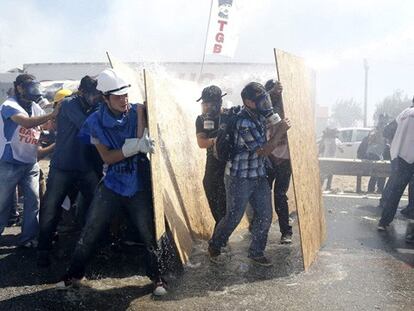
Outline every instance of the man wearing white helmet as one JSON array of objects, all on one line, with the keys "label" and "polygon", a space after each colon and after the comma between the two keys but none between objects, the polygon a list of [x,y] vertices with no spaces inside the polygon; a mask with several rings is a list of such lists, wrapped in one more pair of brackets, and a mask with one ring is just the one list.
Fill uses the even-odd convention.
[{"label": "man wearing white helmet", "polygon": [[113,69],[105,69],[97,78],[98,83],[97,89],[103,93],[105,104],[101,105],[98,111],[92,114],[86,121],[79,136],[89,139],[96,147],[100,155],[107,166],[107,170],[103,180],[99,185],[89,211],[87,221],[75,250],[68,272],[57,285],[58,288],[65,288],[77,285],[84,276],[86,265],[96,250],[97,243],[104,232],[108,227],[115,212],[121,208],[125,210],[138,231],[145,246],[146,270],[147,275],[154,283],[154,295],[160,296],[166,294],[165,282],[161,277],[153,217],[152,197],[149,170],[149,161],[145,153],[154,153],[153,141],[147,136],[149,131],[145,130],[142,138],[137,138],[138,116],[144,116],[144,106],[131,104],[128,101],[128,90],[130,86]]}]

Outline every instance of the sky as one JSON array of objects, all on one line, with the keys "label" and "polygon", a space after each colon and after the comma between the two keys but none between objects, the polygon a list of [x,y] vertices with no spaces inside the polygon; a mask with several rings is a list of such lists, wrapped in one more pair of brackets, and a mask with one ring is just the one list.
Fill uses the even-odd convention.
[{"label": "sky", "polygon": [[[207,56],[206,61],[242,62],[274,63],[273,48],[278,48],[305,58],[307,64],[315,70],[317,79],[317,104],[330,107],[339,99],[353,98],[362,105],[364,94],[364,77],[363,58],[367,59],[369,66],[369,78],[368,97],[369,114],[373,113],[378,102],[398,89],[403,90],[410,98],[414,93],[414,86],[410,78],[410,72],[414,70],[414,1],[404,0],[233,0],[242,2],[243,7],[239,43],[233,58]],[[0,72],[29,63],[58,62],[106,62],[105,50],[123,61],[143,62],[160,61],[180,61],[197,62],[202,60],[210,5],[210,0],[91,0],[87,1],[75,0],[68,1],[54,0],[0,0]]]}]

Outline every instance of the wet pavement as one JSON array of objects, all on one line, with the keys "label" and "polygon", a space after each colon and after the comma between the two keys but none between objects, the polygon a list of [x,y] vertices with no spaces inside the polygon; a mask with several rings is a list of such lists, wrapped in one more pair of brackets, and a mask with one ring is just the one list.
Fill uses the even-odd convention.
[{"label": "wet pavement", "polygon": [[142,259],[138,254],[140,249],[130,248],[115,252],[107,247],[96,257],[88,271],[88,279],[79,290],[57,291],[53,286],[66,267],[70,252],[55,251],[52,269],[40,270],[36,267],[34,251],[17,249],[12,246],[18,228],[8,228],[0,240],[0,310],[313,310],[414,310],[414,245],[405,244],[406,220],[398,215],[388,233],[377,232],[376,227],[380,212],[377,206],[378,200],[359,197],[337,197],[324,197],[327,221],[328,238],[316,261],[307,272],[303,272],[296,222],[294,222],[294,243],[289,246],[279,244],[280,235],[277,226],[273,226],[269,239],[267,254],[274,264],[271,268],[257,267],[246,258],[250,237],[248,232],[241,232],[233,235],[224,256],[224,265],[210,264],[206,254],[206,242],[200,242],[195,245],[191,262],[186,265],[181,275],[168,275],[169,295],[160,299],[154,299],[150,294],[152,289],[148,279],[142,276]]}]

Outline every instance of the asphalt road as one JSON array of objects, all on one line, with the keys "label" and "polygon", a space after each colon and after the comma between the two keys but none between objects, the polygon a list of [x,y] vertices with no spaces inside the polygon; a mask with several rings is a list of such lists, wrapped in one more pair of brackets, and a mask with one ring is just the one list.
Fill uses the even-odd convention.
[{"label": "asphalt road", "polygon": [[169,294],[161,299],[154,299],[151,295],[151,284],[143,275],[138,248],[128,248],[115,252],[108,247],[99,252],[90,266],[84,285],[79,290],[57,291],[53,285],[65,271],[75,236],[63,236],[60,247],[55,252],[52,268],[39,270],[36,266],[34,251],[14,248],[18,228],[8,228],[0,239],[0,310],[233,310],[414,310],[414,246],[404,243],[406,221],[398,215],[388,233],[377,232],[376,226],[380,212],[376,206],[378,201],[370,198],[335,196],[324,198],[327,221],[328,238],[317,259],[308,272],[303,272],[296,222],[294,222],[294,243],[290,246],[280,245],[277,225],[273,226],[269,238],[267,253],[275,265],[270,268],[256,267],[246,257],[250,237],[246,232],[233,235],[222,266],[217,266],[208,261],[205,242],[199,242],[195,246],[191,262],[185,266],[183,274],[168,274]]}]

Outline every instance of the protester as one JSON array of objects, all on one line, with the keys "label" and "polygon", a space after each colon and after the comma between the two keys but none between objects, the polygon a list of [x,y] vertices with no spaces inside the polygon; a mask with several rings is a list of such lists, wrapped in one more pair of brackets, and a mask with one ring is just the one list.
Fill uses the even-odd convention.
[{"label": "protester", "polygon": [[54,152],[51,159],[43,207],[40,213],[40,228],[38,252],[38,265],[45,267],[50,264],[49,253],[51,249],[57,226],[61,216],[62,210],[61,206],[71,189],[76,185],[86,201],[86,206],[89,206],[100,178],[100,172],[94,169],[96,159],[92,156],[97,153],[95,149],[82,143],[78,137],[79,131],[82,125],[88,116],[97,109],[98,103],[101,97],[100,93],[96,89],[97,81],[86,75],[80,82],[78,94],[64,99],[61,103],[61,110],[56,120],[57,128],[56,143]]},{"label": "protester", "polygon": [[196,122],[196,128],[197,142],[199,147],[207,150],[207,156],[203,184],[210,209],[216,224],[216,226],[226,213],[226,195],[224,183],[224,173],[226,162],[218,160],[214,155],[213,148],[216,136],[222,120],[226,115],[222,113],[222,99],[223,95],[221,89],[214,84],[203,89],[201,97],[197,101],[202,100],[202,114],[197,117]]},{"label": "protester", "polygon": [[[332,158],[336,156],[337,151],[344,152],[342,147],[342,143],[337,136],[339,132],[336,128],[327,127],[323,132],[321,139],[319,142],[319,155],[322,157]],[[327,180],[326,187],[326,191],[330,191],[332,184],[333,176],[334,175],[330,174],[325,176],[321,176],[321,182],[323,186],[324,181]]]},{"label": "protester", "polygon": [[[414,217],[414,176],[410,181],[408,187],[408,205],[403,209],[399,212],[404,216],[411,215]],[[383,130],[383,136],[386,138],[388,147],[391,143],[393,139],[398,125],[395,119],[386,125]],[[379,203],[379,206],[381,209],[386,198],[388,182],[387,182],[382,196]],[[391,157],[388,150],[388,160]],[[413,99],[413,107],[414,105],[414,97]],[[388,149],[389,151],[389,146]]]},{"label": "protester", "polygon": [[147,270],[147,275],[154,283],[154,295],[166,295],[166,285],[161,276],[155,232],[153,214],[151,185],[149,173],[149,163],[146,153],[154,151],[153,142],[149,137],[146,130],[140,139],[137,131],[138,127],[143,128],[138,122],[143,119],[144,109],[143,105],[131,105],[128,101],[128,90],[129,86],[113,69],[105,69],[97,78],[98,82],[97,89],[103,93],[105,102],[100,108],[87,119],[81,131],[81,136],[90,138],[91,142],[95,145],[101,157],[108,167],[103,180],[99,185],[90,208],[86,224],[78,242],[67,273],[57,285],[58,288],[65,288],[78,285],[80,280],[84,277],[86,265],[93,255],[97,247],[97,242],[111,222],[112,215],[120,208],[125,209],[140,235],[145,246]]},{"label": "protester", "polygon": [[[414,149],[412,144],[414,129],[414,105],[406,109],[397,116],[396,121],[397,128],[391,144],[391,175],[388,181],[383,197],[383,210],[381,218],[377,227],[379,231],[385,231],[386,229],[393,220],[401,197],[406,187],[414,175]],[[411,214],[406,217],[410,218]]]},{"label": "protester", "polygon": [[7,182],[0,187],[0,233],[2,233],[8,221],[11,207],[9,201],[16,189],[16,185],[19,184],[24,194],[24,208],[22,228],[22,233],[19,240],[20,245],[26,247],[36,247],[38,230],[39,226],[38,222],[39,200],[39,167],[37,161],[38,143],[40,135],[40,125],[56,117],[59,110],[59,104],[50,114],[45,114],[36,102],[42,99],[42,94],[40,88],[40,84],[33,75],[25,74],[20,74],[14,82],[15,96],[9,98],[4,102],[0,108],[0,127],[1,131],[0,140],[0,179]]},{"label": "protester", "polygon": [[[244,105],[235,125],[234,134],[235,149],[230,160],[226,163],[225,177],[226,199],[227,207],[225,216],[216,227],[209,243],[208,250],[211,262],[220,263],[221,248],[225,246],[230,236],[241,220],[245,211],[247,203],[250,202],[254,213],[251,226],[252,239],[248,256],[254,263],[264,266],[271,266],[272,264],[264,255],[268,234],[272,220],[272,213],[270,187],[266,178],[265,159],[275,148],[284,134],[290,126],[289,120],[282,120],[274,114],[270,98],[265,89],[260,83],[252,82],[245,86],[241,93],[242,100]],[[271,122],[278,119],[275,134],[267,142],[266,133],[266,122]]]},{"label": "protester", "polygon": [[[281,244],[290,244],[292,241],[292,228],[289,223],[289,209],[287,192],[289,188],[292,173],[290,159],[290,155],[288,146],[287,135],[284,135],[276,147],[268,157],[270,164],[267,168],[268,181],[271,189],[273,188],[274,204],[276,213],[278,217],[279,227],[281,234]],[[285,117],[281,93],[282,95],[283,88],[280,82],[273,79],[266,81],[265,88],[267,92],[269,92],[271,99],[274,112],[277,113],[283,120]],[[273,130],[269,130],[267,136],[271,137],[275,128]]]},{"label": "protester", "polygon": [[[376,128],[368,134],[368,136],[364,137],[359,146],[357,152],[357,157],[358,159],[378,161],[379,160],[383,160],[386,152],[386,143],[385,139],[382,134],[381,128]],[[381,177],[371,176],[369,180],[367,192],[372,193],[376,192],[378,193],[382,193],[385,183],[386,177]]]}]

